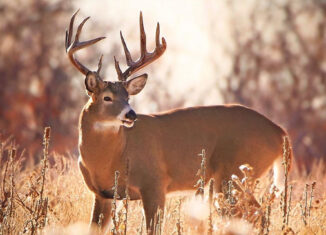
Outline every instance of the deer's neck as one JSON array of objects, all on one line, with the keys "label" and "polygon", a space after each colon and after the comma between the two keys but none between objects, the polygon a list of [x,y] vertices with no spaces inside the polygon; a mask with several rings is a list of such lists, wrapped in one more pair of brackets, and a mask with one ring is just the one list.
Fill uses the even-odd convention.
[{"label": "deer's neck", "polygon": [[84,162],[85,161],[106,161],[115,159],[119,159],[122,154],[126,144],[126,135],[123,127],[119,126],[114,123],[99,121],[86,109],[84,109],[81,115],[79,125],[79,148]]}]

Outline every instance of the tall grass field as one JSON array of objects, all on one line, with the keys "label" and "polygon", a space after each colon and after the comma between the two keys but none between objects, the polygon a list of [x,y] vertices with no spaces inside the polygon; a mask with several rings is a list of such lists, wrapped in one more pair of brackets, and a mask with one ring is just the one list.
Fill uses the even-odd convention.
[{"label": "tall grass field", "polygon": [[[194,191],[169,195],[166,202],[165,210],[157,212],[157,218],[155,222],[155,234],[307,234],[326,234],[326,184],[325,163],[315,161],[309,173],[304,170],[298,168],[295,161],[290,172],[286,172],[284,188],[281,195],[278,189],[271,187],[269,176],[259,179],[252,178],[254,170],[248,165],[239,166],[243,175],[232,175],[228,181],[223,182],[223,192],[214,189],[212,180],[205,177],[205,149],[202,153],[193,153],[202,157],[202,164],[198,166],[198,174],[194,176]],[[43,142],[43,153],[38,164],[32,164],[26,161],[24,152],[9,140],[0,144],[0,234],[6,235],[13,234],[88,234],[88,224],[91,214],[93,196],[88,190],[77,167],[77,156],[62,156],[48,151],[51,140],[50,128],[45,128]],[[111,224],[106,234],[146,234],[143,210],[141,201],[130,201],[126,198],[120,201],[112,200],[113,206]],[[285,138],[283,152],[284,168],[287,164],[288,142]],[[97,225],[101,227],[101,220]]]}]

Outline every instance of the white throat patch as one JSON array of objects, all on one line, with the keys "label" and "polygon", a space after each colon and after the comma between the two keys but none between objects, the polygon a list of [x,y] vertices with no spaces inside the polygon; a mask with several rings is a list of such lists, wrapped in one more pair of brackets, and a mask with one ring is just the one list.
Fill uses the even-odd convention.
[{"label": "white throat patch", "polygon": [[93,124],[93,126],[94,130],[98,132],[106,131],[109,130],[113,132],[118,132],[120,128],[121,124],[119,121],[98,121]]}]

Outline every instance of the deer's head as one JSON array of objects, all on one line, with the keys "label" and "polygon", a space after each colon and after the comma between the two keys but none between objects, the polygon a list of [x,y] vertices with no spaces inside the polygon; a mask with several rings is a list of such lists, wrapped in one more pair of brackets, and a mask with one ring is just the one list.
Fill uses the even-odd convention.
[{"label": "deer's head", "polygon": [[91,71],[82,64],[74,57],[74,53],[81,49],[89,46],[105,38],[106,37],[101,37],[86,41],[80,43],[79,39],[83,26],[89,18],[84,19],[78,27],[74,41],[72,41],[74,19],[78,11],[72,16],[70,23],[69,29],[66,33],[66,51],[71,62],[81,73],[85,75],[85,86],[90,99],[88,103],[88,108],[96,118],[96,122],[105,122],[114,125],[123,125],[127,127],[132,127],[137,117],[136,112],[129,106],[129,96],[138,94],[145,86],[147,79],[147,74],[143,74],[130,79],[127,79],[134,73],[152,62],[161,56],[166,49],[166,43],[164,38],[162,38],[162,45],[160,42],[160,29],[159,24],[157,24],[156,35],[156,47],[154,51],[150,53],[146,51],[146,35],[144,30],[142,14],[140,12],[140,41],[141,53],[140,57],[137,61],[133,61],[121,32],[120,35],[125,54],[128,67],[124,72],[121,71],[119,63],[114,56],[115,68],[118,76],[118,81],[114,82],[109,81],[105,81],[101,78],[100,73],[102,62],[102,55],[99,61],[97,71]]}]

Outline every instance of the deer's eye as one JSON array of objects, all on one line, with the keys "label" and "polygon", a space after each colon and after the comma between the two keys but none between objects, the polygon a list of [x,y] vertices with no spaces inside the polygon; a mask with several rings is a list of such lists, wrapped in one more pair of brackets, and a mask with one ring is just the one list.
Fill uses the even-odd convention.
[{"label": "deer's eye", "polygon": [[104,99],[104,101],[112,102],[112,98],[108,96],[105,96]]}]

